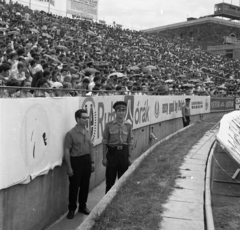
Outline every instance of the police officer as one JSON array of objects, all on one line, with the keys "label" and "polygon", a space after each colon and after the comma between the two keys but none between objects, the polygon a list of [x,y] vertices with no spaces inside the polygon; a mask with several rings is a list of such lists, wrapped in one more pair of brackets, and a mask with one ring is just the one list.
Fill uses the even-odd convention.
[{"label": "police officer", "polygon": [[130,160],[129,159],[131,155],[132,147],[132,127],[130,123],[125,120],[126,112],[126,108],[127,104],[123,101],[117,101],[113,106],[116,114],[116,118],[112,121],[106,124],[105,129],[103,133],[103,159],[102,163],[106,168],[106,194],[114,184],[117,176],[120,178],[128,168],[130,164]]},{"label": "police officer", "polygon": [[185,100],[185,104],[182,108],[182,116],[183,116],[182,118],[183,122],[183,126],[185,127],[189,125],[190,123],[190,100],[191,100],[190,98],[186,98]]}]

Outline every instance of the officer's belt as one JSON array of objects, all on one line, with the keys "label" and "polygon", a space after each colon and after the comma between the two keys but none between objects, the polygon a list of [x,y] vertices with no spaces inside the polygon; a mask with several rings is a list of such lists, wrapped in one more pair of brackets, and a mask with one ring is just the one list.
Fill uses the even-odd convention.
[{"label": "officer's belt", "polygon": [[109,145],[107,146],[113,149],[121,150],[125,147],[127,147],[127,145],[119,145],[111,146]]}]

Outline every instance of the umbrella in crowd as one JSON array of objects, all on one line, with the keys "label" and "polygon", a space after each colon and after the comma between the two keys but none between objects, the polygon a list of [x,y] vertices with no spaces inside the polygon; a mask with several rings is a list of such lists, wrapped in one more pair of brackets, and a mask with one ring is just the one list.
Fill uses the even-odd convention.
[{"label": "umbrella in crowd", "polygon": [[55,62],[60,63],[61,65],[61,63],[57,58],[50,55],[45,54],[44,56],[54,61]]},{"label": "umbrella in crowd", "polygon": [[184,84],[182,85],[183,87],[192,88],[196,86],[193,84],[191,84],[187,83],[189,84]]},{"label": "umbrella in crowd", "polygon": [[113,76],[117,76],[119,78],[126,76],[122,73],[120,72],[113,72],[115,73],[111,73],[110,76],[109,74],[107,78],[111,78]]},{"label": "umbrella in crowd", "polygon": [[3,32],[9,29],[5,28],[0,28],[0,31],[4,31]]},{"label": "umbrella in crowd", "polygon": [[96,34],[94,32],[90,31],[89,32],[88,30],[87,35],[94,37],[92,36],[96,36]]},{"label": "umbrella in crowd", "polygon": [[7,32],[7,35],[19,35],[21,33],[18,31],[11,31]]},{"label": "umbrella in crowd", "polygon": [[57,49],[67,51],[69,49],[65,46],[60,45],[56,46]]},{"label": "umbrella in crowd", "polygon": [[151,65],[146,66],[145,68],[153,70],[156,70],[157,68],[158,67]]},{"label": "umbrella in crowd", "polygon": [[128,68],[130,69],[128,70],[132,70],[135,71],[141,69],[137,66],[132,66]]},{"label": "umbrella in crowd", "polygon": [[38,33],[40,32],[36,29],[32,28],[29,30],[34,33]]},{"label": "umbrella in crowd", "polygon": [[42,33],[42,35],[43,37],[52,38],[52,36],[46,33]]},{"label": "umbrella in crowd", "polygon": [[173,83],[175,81],[172,79],[168,79],[170,80],[166,80],[165,83]]},{"label": "umbrella in crowd", "polygon": [[94,68],[87,68],[84,70],[86,74],[86,72],[94,73],[99,72],[97,69]]}]

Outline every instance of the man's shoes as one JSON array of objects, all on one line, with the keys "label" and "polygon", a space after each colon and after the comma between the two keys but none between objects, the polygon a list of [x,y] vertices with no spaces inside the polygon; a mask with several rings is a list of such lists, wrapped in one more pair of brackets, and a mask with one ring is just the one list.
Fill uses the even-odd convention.
[{"label": "man's shoes", "polygon": [[73,219],[74,217],[74,211],[72,211],[70,210],[67,215],[67,219]]},{"label": "man's shoes", "polygon": [[90,213],[90,209],[89,211],[86,207],[84,208],[79,208],[78,212],[81,213],[86,214],[84,215],[89,215]]}]

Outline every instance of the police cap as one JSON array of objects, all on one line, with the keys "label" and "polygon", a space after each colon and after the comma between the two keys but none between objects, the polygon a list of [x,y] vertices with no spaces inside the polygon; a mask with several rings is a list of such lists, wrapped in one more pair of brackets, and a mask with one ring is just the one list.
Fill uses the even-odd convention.
[{"label": "police cap", "polygon": [[190,101],[192,99],[190,98],[186,98],[185,101]]},{"label": "police cap", "polygon": [[127,104],[125,103],[127,102],[122,101],[118,101],[114,103],[113,107],[115,110],[118,109],[126,109]]}]

